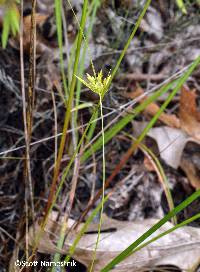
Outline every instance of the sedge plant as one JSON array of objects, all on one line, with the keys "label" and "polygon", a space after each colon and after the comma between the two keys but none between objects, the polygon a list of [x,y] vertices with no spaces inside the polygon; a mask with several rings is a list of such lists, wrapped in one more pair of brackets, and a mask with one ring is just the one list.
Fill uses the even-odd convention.
[{"label": "sedge plant", "polygon": [[[64,150],[64,145],[66,137],[66,132],[68,127],[70,115],[70,108],[74,92],[75,84],[75,76],[77,77],[75,72],[77,69],[78,62],[77,61],[77,54],[76,56],[72,78],[70,91],[67,111],[66,113],[60,147],[58,158],[58,162],[55,167],[55,171],[52,186],[50,192],[50,197],[49,199],[45,218],[42,225],[43,229],[47,221],[48,216],[58,196],[64,182],[65,178],[69,171],[75,159],[81,145],[86,136],[88,130],[93,120],[99,106],[95,109],[91,118],[84,132],[82,137],[79,142],[77,147],[62,177],[57,190],[54,198],[53,195],[56,184],[57,177],[60,165],[60,161]],[[105,94],[108,90],[114,77],[118,70],[120,65],[131,42],[151,2],[151,0],[147,0],[142,11],[124,48],[111,75],[104,79],[103,78],[102,70],[96,75],[94,67],[93,68],[94,76],[88,75],[88,83],[80,78],[78,79],[90,89],[94,92],[98,94],[100,98],[100,104],[102,120],[102,136],[104,139],[103,125],[102,100]],[[87,5],[87,1],[84,1],[82,17],[79,29],[79,36],[81,33],[83,37],[84,36],[82,32],[84,28],[86,11]],[[97,248],[100,235],[101,219],[100,217],[99,232],[96,247]],[[80,55],[80,44],[79,42],[77,46],[78,59]],[[103,159],[104,163],[103,169],[105,169],[105,159]],[[103,175],[105,181],[105,170],[103,170],[104,174]],[[93,263],[90,269],[92,270]],[[78,40],[80,41],[80,35]],[[93,261],[94,263],[95,254]]]},{"label": "sedge plant", "polygon": [[[64,148],[64,144],[66,139],[66,132],[69,124],[72,101],[76,82],[76,77],[91,90],[99,95],[99,103],[101,112],[102,130],[103,167],[103,180],[105,180],[105,150],[104,152],[105,139],[103,122],[102,101],[106,92],[107,92],[112,81],[130,44],[143,17],[151,1],[148,0],[128,40],[111,75],[103,79],[103,75],[101,71],[93,76],[87,75],[87,81],[84,80],[76,75],[80,53],[80,49],[82,40],[82,34],[80,30],[78,35],[76,56],[71,84],[69,88],[68,106],[65,119],[65,123],[63,131],[63,136],[61,141],[60,154],[60,161],[62,156]],[[139,245],[164,223],[183,209],[200,196],[200,192],[198,191],[173,210],[141,237],[138,240],[103,269],[102,271],[109,271],[115,265],[131,254],[133,250],[138,248]],[[15,35],[19,29],[19,20],[16,6],[17,0],[4,1],[2,0],[0,4],[6,5],[10,3],[4,18],[4,28],[2,36],[2,43],[4,48],[6,45],[10,31]],[[98,106],[97,106],[87,127],[83,134],[83,135],[67,167],[64,172],[63,176],[56,192],[55,196],[51,202],[47,214],[49,214],[55,203],[65,178],[68,173],[72,165],[82,143],[98,109]],[[82,231],[81,235],[77,236],[76,243],[77,244],[87,227],[94,217],[100,210],[103,211],[103,206],[108,197],[104,197],[104,192],[103,194],[102,201],[93,212],[84,225],[84,231]],[[87,4],[88,1],[84,1],[81,25],[82,29],[84,28],[86,16]],[[183,77],[181,81],[182,85],[193,70],[199,63],[199,59],[194,64],[187,74],[187,77]],[[145,136],[148,130],[156,121],[160,112],[141,135],[140,140]],[[166,103],[162,109],[163,111],[178,89],[169,96]],[[57,6],[60,10],[60,5],[61,1],[55,0]],[[70,250],[71,255],[75,247],[73,244],[73,250]],[[59,170],[59,162],[57,168],[57,175]],[[62,48],[61,42],[59,45],[60,49]],[[98,232],[98,238],[99,240],[100,231]],[[62,27],[59,20],[58,25]],[[181,226],[177,224],[177,228]],[[97,241],[96,248],[98,244],[98,239]],[[59,12],[56,19],[58,19]],[[56,176],[54,180],[58,179]],[[195,219],[193,217],[190,221]],[[11,17],[12,19],[12,25],[11,22]]]},{"label": "sedge plant", "polygon": [[[199,190],[189,197],[179,205],[173,209],[156,224],[139,238],[112,261],[106,266],[102,270],[102,272],[110,271],[116,264],[118,264],[131,254],[132,254],[137,247],[158,229],[169,220],[175,218],[177,213],[178,213],[190,204],[195,200],[200,197],[200,190]],[[137,140],[131,146],[135,148],[136,144],[139,145],[145,135],[153,125],[163,111],[177,92],[185,82],[194,70],[200,63],[200,55],[191,65],[176,83],[174,90],[170,93],[168,97],[161,107],[159,112],[155,115]],[[69,254],[64,260],[68,260],[72,256],[75,251],[77,245],[89,225],[102,207],[102,203],[100,203],[88,218],[85,223],[70,249]],[[162,94],[167,91],[169,87],[168,85],[163,88],[155,94],[151,96],[154,96],[154,100],[151,97],[145,102],[146,106],[150,103],[155,100],[156,94],[158,98],[158,96]],[[177,229],[177,228],[181,227],[184,223],[183,221],[181,225],[177,225],[170,230],[173,231]],[[108,194],[104,199],[104,203],[110,198]],[[190,220],[196,220],[197,217],[194,217]],[[170,231],[162,235],[163,236],[171,232]],[[139,105],[138,108],[140,107],[140,111],[142,105]],[[145,109],[144,104],[142,109]],[[185,220],[185,225],[187,222]],[[157,237],[160,238],[161,236]]]},{"label": "sedge plant", "polygon": [[[86,136],[92,122],[96,114],[99,105],[97,105],[87,126],[83,133],[83,134],[65,170],[64,171],[61,179],[56,190],[57,181],[60,168],[60,165],[66,141],[67,131],[69,125],[71,114],[71,109],[74,93],[76,82],[76,73],[78,66],[81,46],[83,33],[81,32],[84,28],[86,20],[87,9],[88,5],[88,1],[84,0],[81,19],[79,33],[78,33],[76,53],[73,70],[72,80],[69,89],[69,97],[67,103],[67,107],[65,116],[64,120],[63,131],[62,135],[57,159],[54,172],[53,179],[47,204],[43,221],[41,225],[41,231],[35,239],[35,245],[33,250],[33,254],[37,248],[42,232],[46,224],[50,213],[58,197],[64,183],[65,179],[69,172],[73,163]],[[116,65],[113,70],[109,79],[107,86],[108,89],[112,81],[112,80],[117,72],[120,65],[131,42],[152,0],[147,0],[141,13],[134,27],[132,32],[127,41],[124,48],[121,53]]]},{"label": "sedge plant", "polygon": [[[85,60],[87,52],[87,50],[90,56],[90,61],[93,68],[94,74],[96,74],[94,68],[93,61],[92,63],[91,53],[88,46],[88,41],[92,31],[95,20],[97,10],[100,5],[100,0],[93,0],[90,4],[88,8],[86,17],[90,19],[89,26],[85,35],[84,32],[80,24],[75,12],[73,8],[70,0],[67,0],[68,3],[71,9],[76,20],[78,26],[82,33],[84,41],[84,45],[83,52],[81,52],[80,63],[78,71],[79,76],[83,75],[84,69]],[[93,103],[88,103],[78,104],[80,103],[81,81],[77,81],[75,106],[72,110],[72,115],[71,122],[72,128],[78,127],[78,110],[87,107],[93,107]],[[68,68],[68,82],[70,82],[72,71],[71,65],[75,56],[75,47],[77,42],[77,38],[74,43],[70,52],[67,52]],[[57,245],[58,248],[62,248],[64,242],[65,236],[65,226],[67,226],[66,222],[63,222],[63,226],[60,233],[59,239]],[[78,140],[78,134],[75,130],[72,132],[72,136],[74,149],[76,148]],[[60,20],[61,14],[57,24],[57,28],[59,33],[58,37],[62,36],[62,29]],[[60,66],[64,68],[62,46],[61,40],[60,42],[60,55],[62,66]],[[60,261],[60,253],[54,255],[54,261]],[[91,127],[89,132],[91,136],[95,128],[95,122]],[[71,189],[70,194],[74,194],[76,186],[76,182]],[[67,221],[70,212],[70,208],[66,215],[65,213],[65,221]],[[56,5],[60,7],[57,12],[56,17],[61,11],[62,6]],[[74,164],[78,165],[78,159],[77,157]],[[78,169],[74,168],[74,173],[76,173]],[[69,205],[72,206],[72,201]],[[94,117],[97,118],[97,116]],[[51,270],[54,271],[54,269]],[[64,75],[64,70],[63,73]]]},{"label": "sedge plant", "polygon": [[[79,77],[78,78],[81,82],[94,92],[98,94],[100,98],[100,106],[102,110],[102,99],[105,93],[105,89],[107,91],[104,87],[105,85],[108,89],[109,87],[109,85],[112,80],[113,73],[110,77],[109,75],[109,80],[105,79],[104,80],[106,81],[103,81],[103,76],[101,71],[97,76],[95,75],[93,76],[87,75],[87,81],[86,81]],[[158,117],[161,112],[160,112],[149,126],[147,130],[145,130],[141,136],[141,137],[140,141],[146,134],[146,131],[150,128]],[[73,161],[76,155],[75,154],[73,159],[73,156],[72,159],[69,164],[64,173],[63,177],[67,174]],[[114,72],[116,72],[120,64],[120,62],[123,58],[123,56],[120,56],[119,60],[114,70]],[[169,98],[165,104],[164,107],[166,107],[170,100],[173,96],[175,93],[174,91],[172,96],[171,94],[169,97]],[[104,131],[102,131],[102,146],[104,149]],[[128,47],[126,43],[125,49],[126,51]],[[61,189],[60,185],[57,192]],[[99,234],[98,232],[98,239],[96,240],[98,241],[100,232]],[[162,112],[164,109],[165,108],[162,108]],[[179,88],[176,88],[176,92],[177,90]],[[97,247],[98,242],[97,242],[96,247]],[[102,112],[101,110],[101,114],[102,116]],[[103,92],[100,91],[102,90]],[[64,182],[64,178],[63,179]]]},{"label": "sedge plant", "polygon": [[[48,209],[48,214],[49,214],[55,203],[61,190],[64,183],[65,179],[69,172],[77,155],[82,144],[93,121],[97,111],[100,105],[98,104],[94,110],[89,122],[83,133],[83,134],[67,166],[64,170],[59,184],[55,194],[52,201],[49,203],[50,205]],[[107,82],[107,87],[109,90],[109,87],[118,70],[121,63],[130,44],[147,10],[151,2],[151,0],[147,0],[141,13],[134,27],[132,32],[127,41],[124,48],[121,53],[119,58],[109,78],[109,82]],[[66,130],[65,132],[62,136],[62,138],[67,136],[66,135]],[[80,24],[81,30],[84,27]],[[75,72],[74,77],[78,78],[77,77]],[[65,124],[64,123],[64,128],[66,128]],[[62,139],[61,140],[61,145],[62,143]]]},{"label": "sedge plant", "polygon": [[[119,67],[128,48],[130,43],[134,36],[147,9],[151,2],[151,0],[147,1],[143,10],[129,38],[119,58],[117,63],[108,79],[108,78],[103,79],[103,76],[101,70],[97,75],[91,76],[92,75],[87,76],[87,80],[83,80],[81,77],[77,77],[80,81],[94,92],[98,94],[100,103],[99,104],[94,111],[92,116],[71,158],[66,168],[63,173],[61,180],[58,185],[58,187],[55,193],[53,198],[51,200],[45,219],[44,224],[41,226],[44,227],[46,222],[46,220],[56,201],[64,183],[65,179],[69,172],[74,161],[85,138],[89,128],[94,119],[94,117],[100,105],[101,111],[101,116],[103,117],[102,109],[102,100],[110,85]],[[89,221],[87,220],[85,224],[85,229],[94,217],[103,207],[103,205],[107,199],[105,196],[104,198],[98,207],[92,214],[92,217],[89,217]],[[73,91],[71,95],[72,99],[74,92],[74,87],[76,82],[75,79],[77,72],[73,72],[71,87]],[[191,73],[198,63],[196,62],[192,67],[193,69],[189,69],[189,75],[187,72],[187,77],[181,78],[181,84],[183,84]],[[175,215],[176,213],[180,211],[180,207],[172,213],[165,218],[164,221],[165,222]],[[103,125],[103,118],[102,119],[102,149],[105,143]],[[179,85],[176,89],[176,92],[169,96],[169,100],[166,101],[169,102],[178,90],[182,85],[178,84]],[[76,241],[76,245],[73,245],[73,250],[70,250],[70,255],[71,255],[77,244],[78,241],[84,232],[76,238],[80,237]],[[148,128],[149,129],[155,122],[161,112],[160,112],[153,121]],[[70,115],[67,116],[68,121],[67,122],[67,126],[64,126],[65,129],[68,127]],[[191,201],[200,196],[198,195],[195,194]],[[78,43],[79,54],[80,56],[80,44]],[[181,207],[182,210],[185,206],[186,208],[185,202]],[[76,63],[74,71],[77,70],[77,61]],[[144,137],[147,130],[146,130],[140,139]],[[162,112],[167,105],[166,103],[162,109]],[[85,21],[81,26],[83,30]],[[66,138],[66,130],[63,137]],[[78,35],[82,35],[81,30]],[[68,100],[68,105],[71,106],[71,105]],[[187,204],[190,202],[188,199]],[[69,107],[67,110],[70,111]],[[98,241],[96,245],[97,248]]]},{"label": "sedge plant", "polygon": [[98,243],[100,239],[100,234],[102,222],[103,209],[104,205],[104,201],[105,187],[104,189],[105,183],[105,169],[106,165],[105,160],[105,153],[104,134],[104,125],[103,112],[102,101],[106,92],[108,91],[109,82],[110,82],[111,75],[109,75],[105,78],[103,78],[103,74],[102,69],[97,75],[91,76],[87,73],[87,81],[86,81],[81,78],[77,76],[78,79],[87,87],[93,92],[99,95],[100,110],[101,114],[102,132],[102,148],[103,164],[103,168],[102,187],[102,191],[103,189],[102,195],[102,199],[101,204],[102,202],[100,217],[98,232],[98,233],[95,250],[94,252],[94,256],[90,269],[90,271],[92,271],[95,259],[95,256],[98,245]]}]

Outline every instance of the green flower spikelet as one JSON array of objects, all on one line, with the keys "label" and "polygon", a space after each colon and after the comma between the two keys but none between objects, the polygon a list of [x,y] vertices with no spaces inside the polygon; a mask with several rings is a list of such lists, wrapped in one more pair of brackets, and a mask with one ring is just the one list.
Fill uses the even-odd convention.
[{"label": "green flower spikelet", "polygon": [[96,75],[98,76],[92,76],[88,74],[87,75],[87,81],[86,81],[81,78],[77,76],[76,77],[86,86],[92,91],[96,93],[102,98],[108,90],[110,82],[111,77],[110,73],[106,78],[103,79],[103,74],[102,70]]}]

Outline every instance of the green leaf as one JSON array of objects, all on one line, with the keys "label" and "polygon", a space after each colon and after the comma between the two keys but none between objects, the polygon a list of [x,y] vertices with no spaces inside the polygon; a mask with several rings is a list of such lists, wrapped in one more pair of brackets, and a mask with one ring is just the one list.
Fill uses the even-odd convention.
[{"label": "green leaf", "polygon": [[183,0],[176,0],[177,5],[182,12],[182,13],[187,14],[187,11],[184,3]]},{"label": "green leaf", "polygon": [[[160,96],[169,90],[174,84],[174,81],[173,83],[169,83],[156,92],[151,96],[147,99],[140,105],[135,108],[133,113],[132,114],[128,114],[121,119],[114,125],[108,130],[105,133],[105,144],[107,143],[118,133],[130,122],[142,111],[151,103],[157,99]],[[86,150],[82,156],[81,160],[82,162],[88,159],[92,154],[100,149],[102,145],[102,137],[99,137],[92,146],[87,150]]]},{"label": "green leaf", "polygon": [[5,13],[3,19],[3,24],[2,41],[2,47],[5,48],[6,48],[7,43],[10,32],[15,36],[19,31],[19,12],[15,4],[11,4],[13,5],[7,5],[5,8]]},{"label": "green leaf", "polygon": [[111,269],[133,253],[134,253],[134,251],[139,245],[153,234],[157,230],[169,220],[178,213],[189,205],[196,199],[200,197],[200,190],[198,190],[189,197],[170,212],[147,231],[134,242],[127,248],[122,252],[107,265],[100,271],[103,272],[107,272],[111,270]]},{"label": "green leaf", "polygon": [[7,44],[9,34],[10,30],[10,26],[9,17],[5,15],[3,23],[3,27],[2,38],[2,47],[5,48]]},{"label": "green leaf", "polygon": [[[142,111],[144,110],[147,105],[154,101],[162,94],[169,90],[173,83],[169,83],[154,94],[152,96],[145,100],[145,102],[135,108],[133,114],[128,114],[120,120],[113,126],[107,131],[105,133],[105,144],[107,143],[118,133],[130,122]],[[163,110],[172,98],[177,92],[185,82],[190,75],[200,62],[200,55],[191,65],[185,73],[180,79],[176,80],[177,85],[169,96],[168,101],[165,102],[161,108],[149,123],[147,127],[145,129],[140,137],[144,138],[147,132],[153,125]],[[97,140],[92,146],[92,147],[85,151],[81,159],[82,162],[89,158],[93,152],[95,152],[101,148],[102,144],[102,137],[101,137],[97,139]]]}]

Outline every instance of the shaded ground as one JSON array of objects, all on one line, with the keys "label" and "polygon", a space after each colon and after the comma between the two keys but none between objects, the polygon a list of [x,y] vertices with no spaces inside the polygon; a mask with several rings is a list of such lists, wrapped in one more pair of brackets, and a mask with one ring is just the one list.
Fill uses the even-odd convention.
[{"label": "shaded ground", "polygon": [[[156,86],[188,65],[200,54],[200,25],[199,6],[195,3],[187,6],[188,14],[183,16],[174,2],[161,0],[152,4],[120,68],[120,72],[115,80],[104,102],[104,114],[112,113],[105,118],[105,126],[111,124],[112,120],[120,115],[120,107],[131,101],[130,93],[134,93],[139,83],[146,93],[154,90]],[[20,81],[19,49],[17,40],[11,39],[6,50],[0,50],[0,89],[1,93],[0,104],[0,153],[1,157],[0,170],[0,271],[7,271],[9,262],[14,246],[13,238],[18,239],[23,231],[21,227],[25,219],[24,202],[24,180],[23,176],[24,160],[15,158],[24,156],[24,145],[23,120]],[[60,83],[59,63],[55,24],[52,14],[54,7],[41,0],[38,4],[38,12],[48,15],[46,19],[38,25],[37,75],[36,84],[36,95],[31,155],[32,174],[37,215],[41,215],[47,198],[52,178],[52,173],[54,161],[54,138],[48,138],[55,134],[54,111],[52,97],[52,90],[55,97],[58,120],[58,132],[61,132],[65,108],[55,85]],[[123,185],[114,194],[107,204],[106,209],[107,214],[120,220],[130,220],[161,217],[168,211],[168,207],[162,185],[159,181],[156,173],[148,169],[144,164],[145,155],[139,148],[111,183],[107,193],[121,181]],[[97,71],[102,68],[105,74],[114,66],[136,20],[144,1],[117,1],[105,1],[98,12],[97,18],[89,45],[90,51],[94,59],[95,68]],[[89,159],[80,167],[79,180],[71,216],[76,219],[80,216],[90,199],[93,185],[96,191],[101,188],[102,166],[102,154],[99,150],[93,158]],[[124,132],[136,137],[134,123],[130,123],[124,129],[106,145],[106,177],[110,175],[121,158],[130,146],[131,142]],[[181,202],[195,190],[188,175],[180,168],[174,169],[160,159],[171,187],[175,205]],[[197,178],[200,172],[200,148],[198,144],[187,144],[182,155],[193,165]],[[65,11],[67,22],[69,48],[72,45],[77,31],[76,22],[69,7]],[[187,83],[189,89],[196,89],[198,106],[200,102],[199,96],[200,88],[200,68],[189,79]],[[199,202],[197,201],[177,217],[180,221],[199,212]],[[57,203],[58,207],[63,207],[63,203],[67,203],[67,199],[71,177],[69,176]],[[80,110],[79,127],[87,123],[90,116],[90,109]],[[165,112],[177,114],[179,107],[179,93]],[[81,95],[81,100],[96,103],[98,98],[85,89]],[[159,152],[155,142],[148,137],[145,143],[155,151],[159,157]],[[136,119],[140,124],[151,119],[149,115],[141,114]],[[25,53],[25,71],[28,76],[29,59],[28,61],[28,49]],[[74,1],[74,6],[79,16],[81,8],[79,1]],[[66,167],[69,157],[66,153],[61,166]],[[86,70],[90,72],[89,53],[86,62]],[[29,15],[29,2],[24,11],[25,16]],[[95,133],[99,133],[101,128],[98,121]],[[70,137],[66,147],[72,147],[72,142]],[[195,226],[199,226],[199,222],[194,222]],[[78,134],[82,134],[81,127]],[[161,121],[158,126],[162,125]]]}]

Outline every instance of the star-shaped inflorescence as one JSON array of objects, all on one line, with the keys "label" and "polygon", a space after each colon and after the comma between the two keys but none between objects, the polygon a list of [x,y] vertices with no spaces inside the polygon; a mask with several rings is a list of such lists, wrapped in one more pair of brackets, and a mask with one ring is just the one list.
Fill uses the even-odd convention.
[{"label": "star-shaped inflorescence", "polygon": [[103,97],[108,90],[111,77],[110,73],[106,78],[103,79],[103,74],[102,70],[96,75],[98,76],[92,76],[88,74],[87,75],[87,81],[86,81],[81,78],[77,76],[76,77],[86,86],[92,91],[96,93],[101,97]]}]

